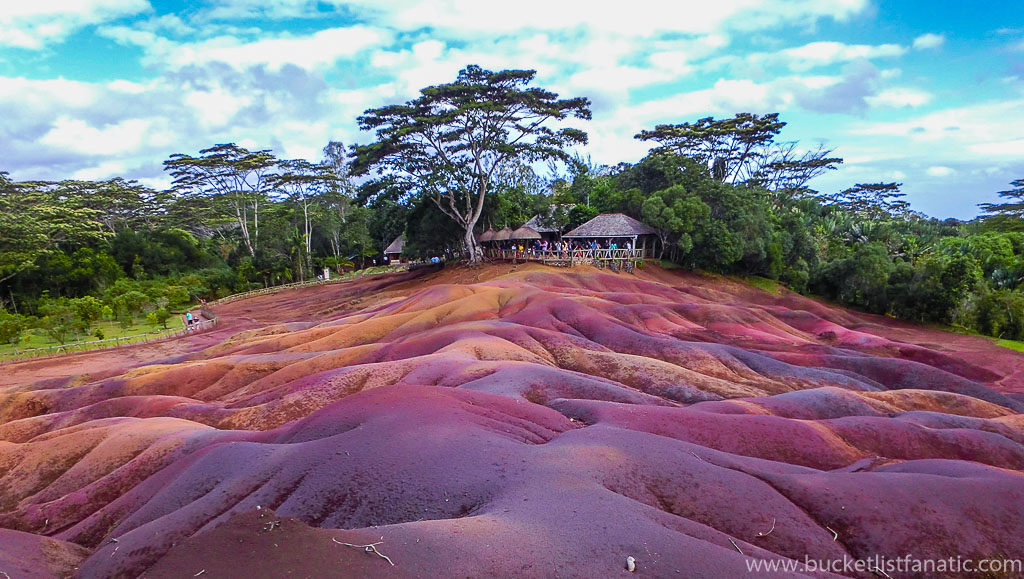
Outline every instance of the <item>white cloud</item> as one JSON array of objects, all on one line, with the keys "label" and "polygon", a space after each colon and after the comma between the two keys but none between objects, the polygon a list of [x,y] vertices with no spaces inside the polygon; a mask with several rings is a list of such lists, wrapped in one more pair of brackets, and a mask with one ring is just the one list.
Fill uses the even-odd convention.
[{"label": "white cloud", "polygon": [[183,98],[183,103],[192,108],[199,121],[208,129],[217,129],[231,124],[236,114],[242,109],[252,103],[252,99],[246,95],[239,95],[220,86],[216,86],[203,90],[189,91]]},{"label": "white cloud", "polygon": [[956,170],[949,167],[943,166],[930,166],[926,171],[927,175],[934,177],[948,177],[956,174]]},{"label": "white cloud", "polygon": [[973,153],[988,156],[1000,156],[1012,158],[1015,160],[1024,157],[1024,138],[1004,140],[973,144],[969,146],[969,150]]},{"label": "white cloud", "polygon": [[816,67],[857,60],[900,56],[906,52],[906,48],[896,44],[868,45],[853,45],[830,41],[817,41],[799,47],[784,49],[777,53],[759,56],[768,61],[778,60],[785,63],[791,69],[795,71],[801,71]]},{"label": "white cloud", "polygon": [[880,91],[877,95],[864,98],[870,105],[876,107],[891,107],[895,108],[904,107],[916,107],[926,104],[931,101],[932,95],[924,91],[910,88],[893,88]]},{"label": "white cloud", "polygon": [[943,45],[945,41],[945,37],[943,35],[932,33],[926,33],[915,38],[912,45],[914,49],[920,50],[937,48]]},{"label": "white cloud", "polygon": [[349,27],[329,28],[305,35],[280,34],[249,41],[232,35],[223,35],[199,41],[187,42],[175,42],[162,37],[151,31],[124,26],[106,27],[99,33],[124,44],[140,46],[147,52],[146,63],[153,65],[161,65],[175,71],[187,66],[221,62],[240,70],[255,66],[264,66],[275,72],[288,64],[309,70],[332,66],[339,60],[351,57],[364,50],[391,43],[391,34],[380,29],[359,25]]},{"label": "white cloud", "polygon": [[575,23],[579,27],[603,33],[616,33],[649,37],[664,32],[678,32],[692,34],[706,34],[727,29],[750,30],[767,28],[784,23],[812,23],[820,19],[844,20],[867,9],[868,0],[842,0],[834,2],[821,2],[814,0],[798,0],[782,4],[768,0],[722,0],[714,2],[699,0],[685,0],[669,3],[659,0],[634,0],[626,6],[611,2],[594,2],[590,0],[522,0],[514,5],[499,5],[492,2],[468,2],[464,0],[395,0],[385,3],[374,0],[332,0],[336,4],[354,10],[361,16],[379,24],[403,30],[433,29],[437,32],[454,34],[459,38],[514,34],[530,30],[563,30]]},{"label": "white cloud", "polygon": [[145,119],[127,119],[112,125],[103,127],[94,127],[79,119],[63,116],[55,121],[51,129],[40,138],[40,142],[45,145],[88,155],[112,155],[133,151],[140,148],[152,125],[152,121]]},{"label": "white cloud", "polygon": [[849,132],[854,135],[894,138],[893,147],[898,148],[906,142],[925,144],[929,147],[946,146],[958,150],[968,147],[986,147],[998,143],[1012,143],[1024,132],[1024,98],[1004,101],[992,101],[967,106],[951,108],[907,119],[902,121],[863,123]]},{"label": "white cloud", "polygon": [[129,167],[123,162],[119,160],[107,161],[95,166],[91,166],[75,171],[71,176],[72,179],[81,180],[103,180],[108,178],[112,175],[123,175]]},{"label": "white cloud", "polygon": [[141,13],[151,9],[148,0],[66,0],[24,1],[13,0],[5,2],[0,12],[0,45],[37,50],[50,43],[61,41],[78,29]]},{"label": "white cloud", "polygon": [[25,108],[27,113],[45,103],[54,103],[64,107],[77,108],[87,106],[97,101],[100,91],[92,84],[78,81],[68,80],[62,78],[42,80],[28,79],[21,77],[0,77],[0,102],[16,103]]}]

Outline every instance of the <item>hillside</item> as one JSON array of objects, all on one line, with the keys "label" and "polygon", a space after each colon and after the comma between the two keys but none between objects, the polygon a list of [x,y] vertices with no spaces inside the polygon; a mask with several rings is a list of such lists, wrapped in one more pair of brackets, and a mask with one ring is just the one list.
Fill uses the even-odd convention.
[{"label": "hillside", "polygon": [[[747,559],[838,560],[848,558],[1024,557],[1024,355],[975,337],[953,334],[833,307],[784,290],[777,295],[724,278],[648,268],[633,275],[529,265],[382,275],[271,294],[215,307],[222,323],[215,332],[152,345],[2,366],[0,378],[0,569],[14,576],[89,576],[205,577],[364,574],[399,576],[614,576],[634,556],[638,572],[654,576],[737,576],[747,572]],[[386,559],[360,547],[373,542]]]}]

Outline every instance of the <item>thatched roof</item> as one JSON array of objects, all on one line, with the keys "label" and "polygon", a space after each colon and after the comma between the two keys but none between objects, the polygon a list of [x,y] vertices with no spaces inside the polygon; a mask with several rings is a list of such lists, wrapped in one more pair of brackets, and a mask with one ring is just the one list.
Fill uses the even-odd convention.
[{"label": "thatched roof", "polygon": [[505,241],[510,239],[513,232],[508,227],[504,227],[504,228],[495,233],[491,240],[492,241]]},{"label": "thatched roof", "polygon": [[385,249],[384,254],[401,254],[405,243],[404,235],[400,235]]},{"label": "thatched roof", "polygon": [[529,239],[540,239],[542,238],[541,234],[525,225],[512,232],[510,239],[518,240]]},{"label": "thatched roof", "polygon": [[562,237],[569,238],[618,237],[629,237],[658,233],[655,229],[633,218],[621,213],[601,214],[566,234]]},{"label": "thatched roof", "polygon": [[488,228],[488,229],[479,235],[478,240],[480,242],[487,242],[492,241],[494,236],[496,232],[492,228]]}]

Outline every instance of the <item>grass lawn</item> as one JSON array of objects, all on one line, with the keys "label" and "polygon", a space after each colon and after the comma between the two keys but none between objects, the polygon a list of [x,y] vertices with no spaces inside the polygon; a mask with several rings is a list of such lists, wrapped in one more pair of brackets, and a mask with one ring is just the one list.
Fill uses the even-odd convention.
[{"label": "grass lawn", "polygon": [[759,276],[729,276],[737,280],[748,284],[778,296],[780,294],[782,285],[780,282]]},{"label": "grass lawn", "polygon": [[996,344],[1000,346],[1015,350],[1020,352],[1024,352],[1024,342],[1004,339],[996,339]]},{"label": "grass lawn", "polygon": [[[171,315],[167,322],[168,329],[164,331],[161,325],[154,326],[146,322],[144,318],[139,320],[131,328],[124,329],[115,321],[100,321],[91,330],[100,329],[104,335],[104,339],[118,339],[115,341],[74,347],[74,351],[106,347],[115,345],[140,341],[162,334],[172,333],[183,328],[182,312]],[[29,350],[41,348],[51,349],[53,353],[57,353],[61,345],[39,329],[30,329],[24,334],[22,340],[16,347],[9,344],[0,345],[0,360],[6,359],[37,356],[51,352],[42,353],[38,351],[25,352]],[[68,344],[97,341],[99,339],[90,333],[89,335],[69,337]]]}]

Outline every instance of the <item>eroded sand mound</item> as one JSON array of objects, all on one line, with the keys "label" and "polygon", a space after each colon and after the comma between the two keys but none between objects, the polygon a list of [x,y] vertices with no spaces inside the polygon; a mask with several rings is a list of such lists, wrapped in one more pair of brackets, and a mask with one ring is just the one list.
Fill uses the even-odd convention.
[{"label": "eroded sand mound", "polygon": [[[654,576],[734,576],[745,574],[750,558],[792,561],[885,558],[1024,558],[1024,357],[984,340],[920,328],[830,307],[790,293],[774,295],[727,280],[651,269],[636,275],[495,265],[480,269],[385,276],[270,295],[220,306],[221,328],[213,334],[120,355],[95,354],[60,363],[9,365],[0,398],[0,529],[0,564],[17,556],[42,576],[73,572],[86,576],[258,576],[372,574],[408,576],[605,576],[622,572],[630,555],[640,572]],[[385,557],[346,544],[375,546]]]}]

